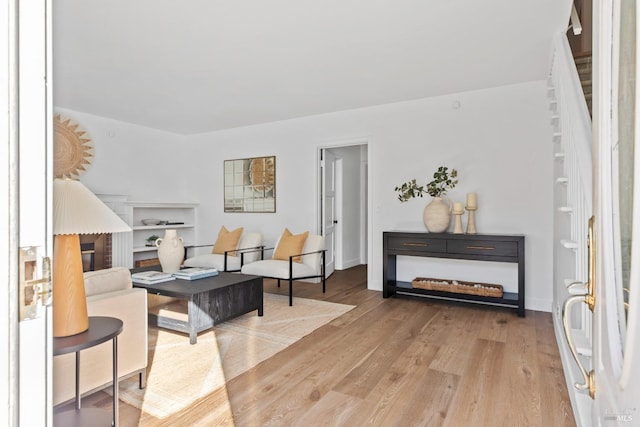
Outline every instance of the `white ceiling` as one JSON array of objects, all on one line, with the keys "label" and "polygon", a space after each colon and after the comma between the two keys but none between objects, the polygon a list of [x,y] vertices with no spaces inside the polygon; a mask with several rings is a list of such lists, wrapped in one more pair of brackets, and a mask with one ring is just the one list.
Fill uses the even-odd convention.
[{"label": "white ceiling", "polygon": [[570,2],[554,0],[314,0],[84,0],[54,0],[53,23],[54,105],[181,134],[191,134],[342,110],[530,81],[546,78],[552,35],[566,28]]}]

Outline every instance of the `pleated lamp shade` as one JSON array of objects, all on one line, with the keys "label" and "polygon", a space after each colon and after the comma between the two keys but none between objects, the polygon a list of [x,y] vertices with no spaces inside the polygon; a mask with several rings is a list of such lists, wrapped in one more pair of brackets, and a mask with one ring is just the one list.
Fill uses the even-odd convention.
[{"label": "pleated lamp shade", "polygon": [[55,179],[53,185],[53,232],[55,236],[54,249],[53,298],[53,337],[63,337],[77,334],[88,330],[88,320],[79,235],[122,232],[131,231],[130,227],[79,181],[68,179]]}]

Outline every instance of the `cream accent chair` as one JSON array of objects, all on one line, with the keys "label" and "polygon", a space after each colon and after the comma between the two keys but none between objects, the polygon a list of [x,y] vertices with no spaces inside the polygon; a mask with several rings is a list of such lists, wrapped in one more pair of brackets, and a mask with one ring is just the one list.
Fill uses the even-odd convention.
[{"label": "cream accent chair", "polygon": [[[239,272],[244,264],[253,262],[259,259],[264,246],[262,246],[262,233],[243,232],[238,242],[237,248],[233,250],[227,251],[223,254],[213,254],[213,253],[195,256],[187,259],[184,263],[185,267],[215,268],[220,271],[233,272]],[[236,252],[236,257],[230,254]]]},{"label": "cream accent chair", "polygon": [[[84,274],[88,313],[89,316],[106,316],[118,318],[123,321],[123,330],[118,337],[118,375],[120,379],[139,374],[140,389],[145,387],[148,352],[147,293],[145,289],[133,288],[129,269],[119,267],[89,272]],[[88,394],[110,385],[112,381],[112,340],[80,352],[80,394]],[[55,405],[72,400],[75,396],[75,352],[53,357],[53,404]]]},{"label": "cream accent chair", "polygon": [[[297,280],[316,283],[322,281],[323,293],[326,291],[325,260],[324,237],[317,235],[309,235],[306,240],[301,254],[292,254],[287,261],[274,259],[264,260],[260,260],[247,264],[243,265],[241,270],[242,274],[256,275],[264,277],[277,279],[279,288],[281,280],[287,280],[289,284],[289,305],[292,306],[293,296],[293,281]],[[302,255],[302,263],[294,262],[292,258]]]}]

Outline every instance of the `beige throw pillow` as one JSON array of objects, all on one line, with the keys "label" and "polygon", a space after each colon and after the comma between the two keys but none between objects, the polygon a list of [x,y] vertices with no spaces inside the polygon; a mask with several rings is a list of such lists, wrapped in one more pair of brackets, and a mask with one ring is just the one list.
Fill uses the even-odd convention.
[{"label": "beige throw pillow", "polygon": [[[216,241],[212,251],[213,254],[223,254],[227,251],[231,251],[237,249],[238,243],[240,238],[243,231],[243,227],[240,227],[232,231],[228,231],[225,226],[222,226],[220,230]],[[236,256],[236,252],[230,252],[229,255],[232,256]]]},{"label": "beige throw pillow", "polygon": [[[274,253],[273,259],[284,260],[288,261],[291,255],[302,254],[304,246],[309,233],[308,231],[294,236],[286,227],[280,239],[277,247]],[[293,262],[302,263],[301,256],[293,257]]]}]

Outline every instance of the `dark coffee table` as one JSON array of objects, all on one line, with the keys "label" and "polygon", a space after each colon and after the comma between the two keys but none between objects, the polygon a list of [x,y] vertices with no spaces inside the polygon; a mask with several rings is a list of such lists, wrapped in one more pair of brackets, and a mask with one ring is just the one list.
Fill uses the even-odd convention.
[{"label": "dark coffee table", "polygon": [[[234,273],[220,272],[217,276],[193,280],[184,280],[178,279],[151,285],[137,283],[133,283],[134,287],[146,289],[148,293],[187,300],[187,321],[149,313],[149,320],[152,325],[190,334],[190,344],[196,344],[198,332],[212,328],[214,325],[258,309],[258,316],[263,316],[263,280],[261,276],[257,276]],[[135,268],[131,272],[154,270],[154,268]]]}]

